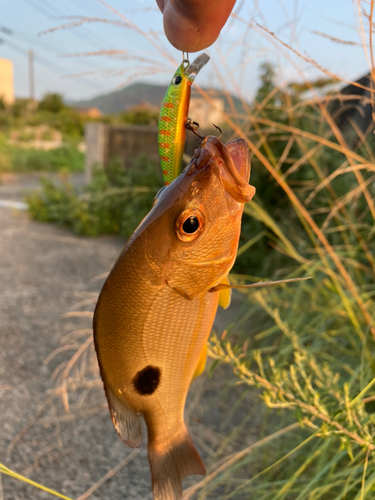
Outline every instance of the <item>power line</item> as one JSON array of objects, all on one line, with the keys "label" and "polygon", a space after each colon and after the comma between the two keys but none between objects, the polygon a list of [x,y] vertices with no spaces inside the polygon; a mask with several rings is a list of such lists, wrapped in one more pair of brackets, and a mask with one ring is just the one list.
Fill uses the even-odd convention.
[{"label": "power line", "polygon": [[[62,68],[47,60],[46,60],[38,55],[36,55],[35,58],[41,65],[46,66],[49,70],[53,69],[61,74],[63,72]],[[1,39],[2,43],[4,43],[14,50],[22,54],[22,55],[26,55],[28,54],[28,50],[24,49],[26,48],[21,47],[13,42],[8,40]]]},{"label": "power line", "polygon": [[[55,18],[64,14],[61,10],[53,5],[47,0],[22,0],[27,4],[40,13],[49,18]],[[60,49],[46,42],[37,39],[27,34],[15,31],[5,27],[1,27],[0,32],[8,36],[13,36],[17,32],[17,38],[22,37],[31,40],[36,44],[43,47],[43,49],[52,52],[61,54]],[[83,27],[81,29],[83,32],[72,30],[73,35],[100,50],[104,48],[96,43],[101,40],[104,44],[108,45],[108,42],[96,35],[91,33],[87,28]],[[35,57],[35,61],[45,67],[49,70],[53,70],[61,74],[63,70],[62,68],[36,54]],[[12,42],[7,39],[6,42],[12,49],[24,55],[28,52],[27,51],[13,42]],[[90,83],[80,79],[80,83],[95,90],[101,89],[101,87],[90,82]],[[98,65],[93,64],[88,61],[84,61],[83,64],[98,69]],[[0,43],[4,43],[5,40],[0,39]]]},{"label": "power line", "polygon": [[[30,41],[34,44],[38,45],[44,50],[57,54],[64,55],[62,50],[47,42],[40,40],[35,37],[22,32],[13,30],[3,26],[0,26],[0,32],[5,34],[8,36],[12,37],[16,36],[18,38],[26,38],[26,40]],[[94,64],[90,61],[84,60],[83,63],[85,65],[92,68],[98,69],[98,65]],[[23,43],[20,39],[19,42]]]},{"label": "power line", "polygon": [[[90,42],[93,44],[100,50],[104,48],[102,47],[97,45],[96,43],[97,41],[101,41],[106,45],[109,43],[98,35],[94,33],[86,27],[83,27],[80,29],[86,33],[86,38],[88,36],[94,39],[94,42]],[[44,2],[47,6],[48,7],[54,10],[58,13],[58,15],[64,16],[64,12],[59,9],[51,4],[48,0],[40,0],[38,1]]]},{"label": "power line", "polygon": [[41,6],[36,2],[33,0],[23,0],[30,5],[36,10],[41,13],[46,15],[49,16],[51,15],[51,13]]},{"label": "power line", "polygon": [[16,36],[17,38],[21,37],[22,38],[26,38],[26,40],[30,41],[34,44],[38,45],[46,50],[56,53],[62,53],[61,49],[58,48],[51,44],[47,42],[42,41],[37,38],[22,32],[13,30],[3,26],[0,26],[0,32],[6,35],[11,36]]},{"label": "power line", "polygon": [[[35,61],[49,70],[53,70],[61,75],[65,75],[64,69],[36,54],[35,55]],[[27,56],[28,54],[27,50],[8,40],[0,39],[0,43],[4,43],[17,52],[23,55]],[[100,87],[92,83],[81,80],[81,84],[93,89],[97,91]]]},{"label": "power line", "polygon": [[[44,4],[45,4],[47,9],[51,10],[56,12],[56,14],[52,13],[52,15],[54,15],[58,16],[62,14],[62,11],[51,4],[47,1],[45,1]],[[43,5],[43,0],[37,0],[37,1]]]},{"label": "power line", "polygon": [[[51,16],[55,18],[66,15],[65,13],[53,5],[48,2],[48,0],[22,0],[32,6],[49,17]],[[96,42],[100,40],[105,44],[109,43],[108,42],[96,35],[86,28],[82,27],[80,32],[72,31],[72,34],[78,38],[85,41],[99,50],[103,49],[103,46],[98,45]]]}]

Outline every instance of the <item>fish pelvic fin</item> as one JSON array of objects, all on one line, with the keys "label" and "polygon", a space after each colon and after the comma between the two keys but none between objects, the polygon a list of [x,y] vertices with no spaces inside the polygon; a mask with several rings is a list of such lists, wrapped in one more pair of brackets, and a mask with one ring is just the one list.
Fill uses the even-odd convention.
[{"label": "fish pelvic fin", "polygon": [[133,448],[139,448],[142,440],[142,415],[131,407],[121,398],[117,397],[113,391],[105,383],[105,391],[109,408],[114,426],[121,439],[129,446]]},{"label": "fish pelvic fin", "polygon": [[[223,308],[223,309],[227,309],[230,305],[231,301],[231,288],[225,287],[221,289],[220,288],[219,297],[219,306]],[[220,282],[220,285],[228,285],[230,286],[229,278],[227,277]]]},{"label": "fish pelvic fin", "polygon": [[193,376],[193,380],[202,374],[205,368],[207,357],[207,344],[204,344],[203,348],[201,352],[200,357]]},{"label": "fish pelvic fin", "polygon": [[158,445],[151,440],[148,446],[148,456],[151,470],[154,500],[182,500],[182,479],[187,476],[198,474],[199,475],[206,475],[206,470],[204,464],[197,450],[184,423],[182,429],[168,443],[162,443]]}]

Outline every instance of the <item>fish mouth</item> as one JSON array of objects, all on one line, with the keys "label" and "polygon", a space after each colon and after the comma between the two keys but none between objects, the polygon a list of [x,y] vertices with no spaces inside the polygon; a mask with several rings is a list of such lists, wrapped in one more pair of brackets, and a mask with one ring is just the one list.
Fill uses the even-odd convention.
[{"label": "fish mouth", "polygon": [[208,136],[202,143],[202,148],[208,151],[213,157],[220,170],[222,181],[225,189],[238,203],[245,203],[251,200],[255,193],[255,188],[248,184],[250,173],[250,163],[249,150],[246,142],[243,138],[232,141],[225,145],[216,137],[212,136]]}]

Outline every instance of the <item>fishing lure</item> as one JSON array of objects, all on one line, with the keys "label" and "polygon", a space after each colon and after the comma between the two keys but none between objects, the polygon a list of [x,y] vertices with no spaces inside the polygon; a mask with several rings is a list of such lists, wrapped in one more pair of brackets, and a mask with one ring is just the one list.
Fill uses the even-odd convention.
[{"label": "fishing lure", "polygon": [[185,125],[187,118],[189,107],[191,91],[191,86],[200,70],[209,61],[209,56],[203,53],[190,64],[186,58],[176,71],[169,86],[163,101],[159,118],[158,137],[159,153],[164,183],[166,185],[170,184],[180,174],[185,143],[186,133]]}]

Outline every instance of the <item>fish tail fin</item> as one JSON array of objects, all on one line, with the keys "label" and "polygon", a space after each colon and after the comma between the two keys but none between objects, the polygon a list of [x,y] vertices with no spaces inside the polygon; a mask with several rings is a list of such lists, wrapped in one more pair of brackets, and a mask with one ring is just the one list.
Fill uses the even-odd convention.
[{"label": "fish tail fin", "polygon": [[173,438],[172,442],[162,443],[159,447],[151,440],[148,447],[148,454],[151,471],[152,479],[154,500],[180,500],[182,497],[182,478],[191,475],[206,475],[206,470],[204,464],[184,423],[181,431]]}]

